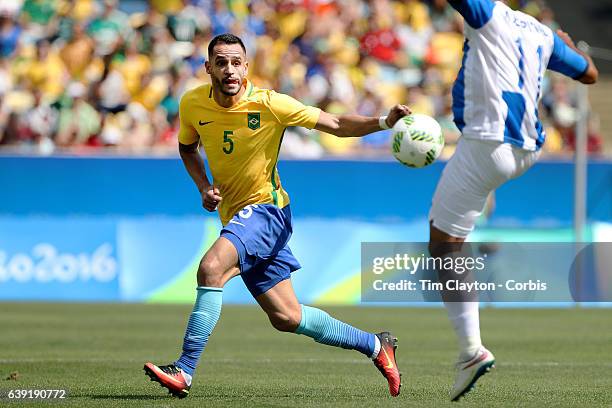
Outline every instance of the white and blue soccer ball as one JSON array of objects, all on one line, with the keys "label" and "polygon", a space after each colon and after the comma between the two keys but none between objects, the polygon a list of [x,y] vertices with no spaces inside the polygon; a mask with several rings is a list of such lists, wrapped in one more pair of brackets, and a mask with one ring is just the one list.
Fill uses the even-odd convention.
[{"label": "white and blue soccer ball", "polygon": [[419,168],[424,167],[432,163],[438,158],[442,151],[444,146],[444,140],[441,127],[435,119],[429,116],[422,114],[412,114],[402,118],[396,122],[392,129],[392,143],[391,148],[393,156],[400,162],[406,166]]}]

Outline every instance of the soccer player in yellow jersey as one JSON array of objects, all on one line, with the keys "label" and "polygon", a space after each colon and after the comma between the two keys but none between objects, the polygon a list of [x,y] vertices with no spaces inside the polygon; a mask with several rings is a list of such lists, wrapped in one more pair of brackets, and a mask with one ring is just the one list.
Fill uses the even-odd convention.
[{"label": "soccer player in yellow jersey", "polygon": [[[197,274],[197,295],[193,311],[190,315],[184,339],[182,354],[176,362],[162,366],[146,363],[144,369],[147,375],[180,398],[188,395],[194,370],[220,315],[224,285],[235,276],[240,276],[275,328],[282,331],[305,335],[320,343],[359,351],[371,359],[387,380],[391,395],[398,396],[400,389],[400,376],[395,359],[396,340],[388,331],[376,334],[365,332],[333,318],[323,310],[299,304],[292,287],[290,273],[300,268],[288,245],[292,230],[289,196],[282,185],[276,168],[283,132],[288,125],[313,128],[342,137],[361,136],[386,128],[411,112],[405,105],[397,105],[391,109],[388,116],[374,118],[355,115],[332,115],[314,107],[306,106],[289,96],[265,89],[259,89],[246,79],[248,68],[245,47],[239,38],[231,34],[224,34],[214,38],[209,45],[206,69],[213,83],[188,91],[180,101],[179,151],[186,169],[200,191],[204,208],[210,212],[218,210],[223,226],[220,236],[202,258]],[[198,151],[199,146],[203,146],[211,169],[212,181],[207,176],[203,161]]]}]

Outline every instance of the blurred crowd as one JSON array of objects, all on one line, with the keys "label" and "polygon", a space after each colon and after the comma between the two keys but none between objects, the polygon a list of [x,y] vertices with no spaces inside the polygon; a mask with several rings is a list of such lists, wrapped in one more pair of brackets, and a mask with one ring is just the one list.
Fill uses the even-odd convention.
[{"label": "blurred crowd", "polygon": [[[250,64],[249,76],[255,85],[289,94],[306,104],[318,106],[332,113],[354,112],[374,116],[383,114],[395,103],[406,103],[414,111],[436,117],[444,129],[449,155],[460,133],[452,122],[450,90],[462,60],[463,20],[444,0],[157,0],[145,1],[87,0],[1,0],[0,5],[0,148],[11,147],[20,151],[43,154],[66,150],[86,154],[104,152],[164,154],[176,152],[179,98],[185,91],[210,80],[203,69],[211,37],[229,31],[244,39]],[[287,156],[313,158],[329,155],[386,155],[389,148],[389,131],[382,131],[363,138],[340,139],[319,132],[297,128],[287,130],[281,152]],[[572,82],[551,74],[545,80],[542,114],[547,132],[546,150],[550,155],[572,152],[576,117],[576,94]],[[555,30],[557,26],[552,10],[542,1],[515,1],[513,6],[521,8]],[[589,151],[600,152],[602,147],[595,120],[590,120]]]}]

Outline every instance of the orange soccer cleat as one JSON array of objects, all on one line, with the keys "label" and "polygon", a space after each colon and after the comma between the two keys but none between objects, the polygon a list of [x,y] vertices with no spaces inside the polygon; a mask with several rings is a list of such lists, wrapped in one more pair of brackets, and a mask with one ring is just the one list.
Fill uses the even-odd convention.
[{"label": "orange soccer cleat", "polygon": [[395,357],[395,351],[397,347],[397,338],[393,337],[389,332],[383,332],[376,335],[380,341],[381,347],[377,357],[373,361],[375,365],[386,379],[388,380],[390,394],[395,397],[399,395],[401,386],[401,375],[398,368]]}]

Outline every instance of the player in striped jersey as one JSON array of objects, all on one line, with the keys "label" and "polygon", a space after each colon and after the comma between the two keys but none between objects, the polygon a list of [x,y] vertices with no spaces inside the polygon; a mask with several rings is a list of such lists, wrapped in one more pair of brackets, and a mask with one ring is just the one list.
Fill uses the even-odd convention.
[{"label": "player in striped jersey", "polygon": [[[449,0],[450,4],[463,16],[466,24],[464,29],[465,39],[462,65],[452,91],[454,120],[462,134],[455,153],[446,166],[435,191],[430,212],[430,253],[434,256],[445,256],[449,250],[456,250],[474,228],[475,221],[482,212],[489,194],[505,182],[522,174],[536,162],[545,139],[544,131],[538,116],[538,103],[541,97],[542,79],[547,68],[586,84],[595,83],[599,74],[591,59],[576,48],[568,35],[561,31],[554,32],[530,16],[510,8],[500,1],[482,0]],[[479,377],[490,369],[495,361],[492,353],[482,346],[480,335],[478,305],[477,301],[471,303],[466,295],[459,299],[443,293],[448,314],[459,340],[460,349],[457,378],[451,392],[451,399],[456,400],[469,391]]]}]

